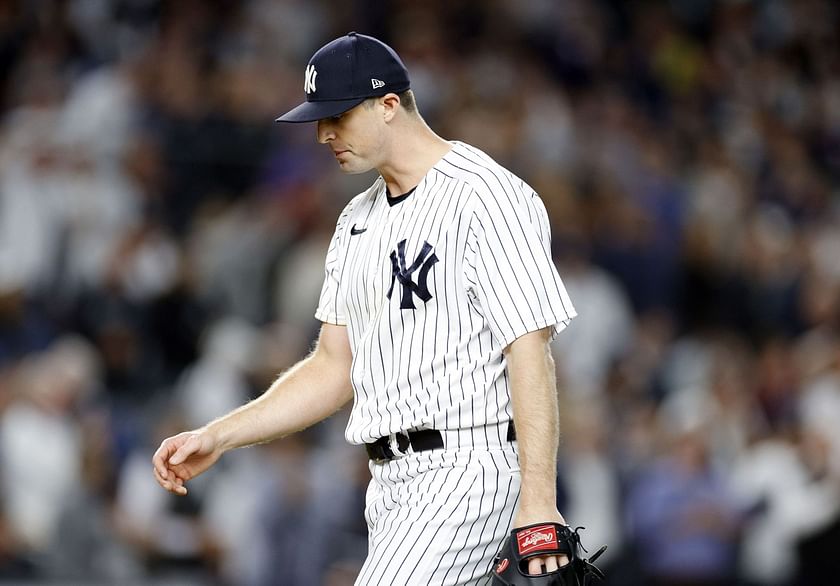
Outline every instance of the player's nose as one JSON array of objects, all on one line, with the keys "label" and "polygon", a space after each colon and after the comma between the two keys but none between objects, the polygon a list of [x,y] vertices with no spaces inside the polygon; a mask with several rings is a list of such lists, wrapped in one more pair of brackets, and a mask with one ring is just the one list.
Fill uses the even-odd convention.
[{"label": "player's nose", "polygon": [[335,133],[330,120],[328,119],[322,119],[317,121],[317,127],[316,131],[317,135],[317,141],[322,144],[326,144],[335,138]]}]

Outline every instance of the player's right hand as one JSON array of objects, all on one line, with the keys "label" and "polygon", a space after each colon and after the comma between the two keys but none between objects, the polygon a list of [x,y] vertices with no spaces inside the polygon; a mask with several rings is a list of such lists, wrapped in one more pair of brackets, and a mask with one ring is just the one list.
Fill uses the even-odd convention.
[{"label": "player's right hand", "polygon": [[155,478],[162,487],[171,492],[182,496],[188,493],[185,482],[197,476],[207,470],[218,460],[222,453],[213,434],[204,429],[200,430],[184,432],[164,440],[153,456],[153,465]]}]

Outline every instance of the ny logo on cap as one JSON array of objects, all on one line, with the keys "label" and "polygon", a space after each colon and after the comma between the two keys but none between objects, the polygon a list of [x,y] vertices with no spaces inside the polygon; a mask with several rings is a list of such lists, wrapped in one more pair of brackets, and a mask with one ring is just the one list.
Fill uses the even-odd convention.
[{"label": "ny logo on cap", "polygon": [[305,76],[304,90],[307,95],[316,91],[315,78],[316,80],[317,72],[312,64],[306,67]]}]

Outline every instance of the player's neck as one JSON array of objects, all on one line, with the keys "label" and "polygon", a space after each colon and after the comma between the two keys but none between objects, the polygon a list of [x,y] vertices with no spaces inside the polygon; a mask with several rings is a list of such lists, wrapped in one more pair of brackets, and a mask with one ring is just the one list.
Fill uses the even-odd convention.
[{"label": "player's neck", "polygon": [[395,197],[407,192],[415,187],[435,164],[451,149],[451,144],[432,131],[422,120],[412,122],[399,130],[393,141],[388,160],[384,161],[377,169],[385,181],[389,194]]}]

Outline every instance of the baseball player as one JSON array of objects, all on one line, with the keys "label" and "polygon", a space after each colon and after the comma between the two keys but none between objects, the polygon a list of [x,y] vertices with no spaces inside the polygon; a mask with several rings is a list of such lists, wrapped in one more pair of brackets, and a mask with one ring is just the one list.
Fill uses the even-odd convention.
[{"label": "baseball player", "polygon": [[573,549],[563,547],[564,520],[556,508],[555,486],[558,410],[550,341],[576,314],[550,256],[549,222],[542,201],[528,185],[472,145],[444,140],[428,127],[416,109],[406,68],[392,48],[371,37],[351,32],[316,51],[304,72],[306,101],[277,119],[283,122],[317,122],[317,140],[331,149],[343,173],[363,173],[375,168],[380,175],[367,190],[355,196],[341,213],[326,257],[325,280],[315,316],[323,323],[315,350],[271,385],[262,396],[204,427],[165,439],[153,457],[155,479],[167,490],[184,495],[187,481],[211,467],[225,451],[282,437],[321,421],[354,400],[345,439],[366,449],[371,471],[365,514],[369,530],[368,555],[356,583],[370,586],[488,584],[502,574],[512,560],[492,561],[513,527],[530,529],[515,534],[524,575],[550,575],[575,557]]}]

